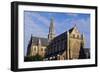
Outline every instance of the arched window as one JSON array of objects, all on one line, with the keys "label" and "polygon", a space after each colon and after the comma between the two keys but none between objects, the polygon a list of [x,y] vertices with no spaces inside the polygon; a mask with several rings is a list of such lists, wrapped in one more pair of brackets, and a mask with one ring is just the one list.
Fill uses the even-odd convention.
[{"label": "arched window", "polygon": [[41,48],[41,51],[43,51],[43,48]]},{"label": "arched window", "polygon": [[64,55],[63,57],[64,61],[66,59]]},{"label": "arched window", "polygon": [[73,38],[75,38],[75,34],[73,34]]},{"label": "arched window", "polygon": [[35,46],[34,51],[36,51],[36,47]]},{"label": "arched window", "polygon": [[77,35],[77,38],[79,38],[79,35]]}]

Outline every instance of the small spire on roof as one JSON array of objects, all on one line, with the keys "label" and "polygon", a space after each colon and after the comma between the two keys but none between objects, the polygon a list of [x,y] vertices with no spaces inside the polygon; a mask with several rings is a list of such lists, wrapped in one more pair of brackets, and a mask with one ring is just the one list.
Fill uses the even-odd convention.
[{"label": "small spire on roof", "polygon": [[76,23],[74,26],[75,30],[77,27]]},{"label": "small spire on roof", "polygon": [[40,37],[38,43],[41,44],[41,42]]}]

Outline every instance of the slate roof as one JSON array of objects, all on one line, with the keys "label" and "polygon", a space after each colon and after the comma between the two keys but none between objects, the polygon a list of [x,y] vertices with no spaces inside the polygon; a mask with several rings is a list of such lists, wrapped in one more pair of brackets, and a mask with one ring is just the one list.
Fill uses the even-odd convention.
[{"label": "slate roof", "polygon": [[46,38],[36,37],[32,36],[32,43],[33,45],[37,45],[40,38],[41,44],[43,46],[47,46],[48,44],[48,39]]},{"label": "slate roof", "polygon": [[70,29],[69,32],[70,33],[73,31],[74,27]]}]

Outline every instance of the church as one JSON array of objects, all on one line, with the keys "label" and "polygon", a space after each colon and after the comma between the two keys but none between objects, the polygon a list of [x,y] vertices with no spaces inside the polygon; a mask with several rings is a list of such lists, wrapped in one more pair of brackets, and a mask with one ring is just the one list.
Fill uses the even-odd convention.
[{"label": "church", "polygon": [[85,48],[84,45],[85,47],[85,38],[84,34],[81,34],[78,29],[76,25],[69,30],[64,32],[61,34],[57,36],[56,37],[55,31],[54,20],[52,17],[51,20],[49,28],[48,38],[46,38],[36,37],[31,35],[31,36],[27,49],[27,56],[34,56],[38,54],[39,55],[44,58],[42,59],[46,61],[51,60],[65,60],[80,59],[86,59],[90,58],[90,55],[89,48]]}]

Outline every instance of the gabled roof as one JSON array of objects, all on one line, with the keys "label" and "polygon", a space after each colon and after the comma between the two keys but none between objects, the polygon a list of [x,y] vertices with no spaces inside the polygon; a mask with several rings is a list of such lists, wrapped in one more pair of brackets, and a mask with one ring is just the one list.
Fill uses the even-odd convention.
[{"label": "gabled roof", "polygon": [[33,45],[37,45],[40,39],[41,43],[42,46],[47,46],[48,44],[48,39],[46,38],[36,37],[32,36],[32,43]]},{"label": "gabled roof", "polygon": [[31,48],[30,49],[31,45],[38,45],[40,39],[41,43],[42,46],[47,46],[48,44],[48,39],[46,38],[37,37],[31,36],[27,49],[27,56],[30,54]]},{"label": "gabled roof", "polygon": [[69,33],[73,32],[74,28],[75,29],[79,32],[78,28],[76,26],[75,24],[75,26],[70,29],[69,28]]}]

